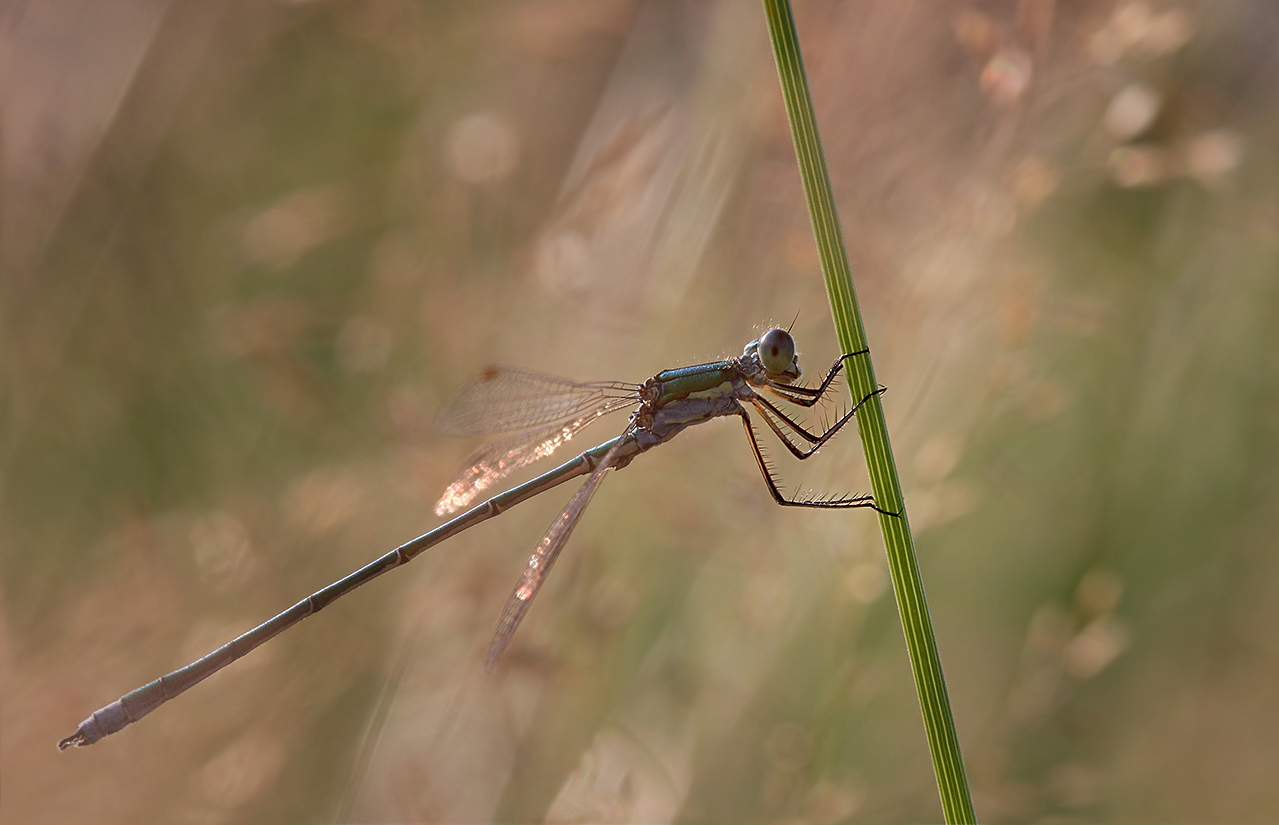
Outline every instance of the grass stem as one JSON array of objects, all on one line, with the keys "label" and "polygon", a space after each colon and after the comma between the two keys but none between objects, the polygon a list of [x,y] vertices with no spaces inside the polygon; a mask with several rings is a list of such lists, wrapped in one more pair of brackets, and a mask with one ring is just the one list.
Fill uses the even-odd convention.
[{"label": "grass stem", "polygon": [[[881,508],[901,515],[879,515],[896,600],[904,632],[929,743],[946,823],[974,823],[975,817],[943,673],[880,396],[875,396],[858,412],[857,421],[875,500]],[[843,352],[854,352],[868,347],[821,142],[789,0],[764,0],[773,48],[837,336]],[[848,386],[854,402],[878,387],[870,355],[848,360]]]}]

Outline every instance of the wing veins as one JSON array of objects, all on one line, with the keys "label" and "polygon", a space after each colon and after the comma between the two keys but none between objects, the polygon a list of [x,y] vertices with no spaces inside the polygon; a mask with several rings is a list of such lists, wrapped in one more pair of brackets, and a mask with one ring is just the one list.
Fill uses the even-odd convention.
[{"label": "wing veins", "polygon": [[498,366],[485,369],[460,391],[437,415],[437,426],[444,432],[455,435],[489,434],[527,430],[572,421],[587,411],[621,401],[635,402],[638,386],[622,382],[594,382],[580,383],[569,379],[508,367]]},{"label": "wing veins", "polygon": [[621,448],[632,430],[629,426],[556,518],[533,552],[516,587],[504,605],[484,661],[485,671],[492,672],[529,609],[551,568]]},{"label": "wing veins", "polygon": [[634,405],[634,398],[616,398],[570,422],[557,421],[541,429],[520,432],[482,447],[468,458],[466,467],[445,490],[434,509],[439,517],[463,509],[495,483],[524,467],[553,453],[600,416]]}]

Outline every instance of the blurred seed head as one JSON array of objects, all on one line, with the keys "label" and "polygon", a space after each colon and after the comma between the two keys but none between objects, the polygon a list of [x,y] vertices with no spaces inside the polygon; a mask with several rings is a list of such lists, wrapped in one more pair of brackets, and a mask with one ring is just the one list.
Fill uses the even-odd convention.
[{"label": "blurred seed head", "polygon": [[1110,664],[1128,647],[1131,634],[1125,623],[1112,615],[1104,615],[1092,621],[1078,634],[1073,638],[1064,651],[1064,660],[1067,672],[1080,680],[1094,676]]},{"label": "blurred seed head", "polygon": [[1170,172],[1171,160],[1166,150],[1152,145],[1121,147],[1111,153],[1109,165],[1112,179],[1119,185],[1126,188],[1144,187],[1159,184],[1167,178]]},{"label": "blurred seed head", "polygon": [[1024,94],[1031,84],[1033,73],[1033,62],[1031,56],[1024,50],[1015,46],[1006,46],[998,49],[982,70],[980,80],[982,90],[995,105],[1005,107],[1015,104]]},{"label": "blurred seed head", "polygon": [[535,268],[539,281],[551,289],[561,292],[582,290],[588,287],[593,276],[592,257],[588,240],[580,233],[571,229],[545,236],[537,245]]},{"label": "blurred seed head", "polygon": [[558,823],[594,822],[666,822],[674,819],[682,806],[691,784],[691,736],[677,724],[670,736],[658,734],[656,726],[636,726],[608,727],[599,732],[573,772],[564,783],[546,814],[546,821]]},{"label": "blurred seed head", "polygon": [[1157,92],[1145,84],[1133,83],[1122,89],[1111,101],[1103,117],[1103,125],[1112,136],[1121,141],[1130,140],[1148,129],[1154,121],[1160,110],[1161,98]]},{"label": "blurred seed head", "polygon": [[1130,45],[1138,41],[1148,33],[1155,18],[1148,4],[1144,2],[1129,2],[1118,7],[1111,23],[1111,27],[1125,45]]},{"label": "blurred seed head", "polygon": [[243,241],[245,254],[250,262],[274,269],[283,269],[294,264],[305,254],[317,246],[338,236],[346,228],[348,208],[341,193],[335,187],[313,187],[294,192],[283,197],[251,219],[245,228]]},{"label": "blurred seed head", "polygon": [[363,496],[363,489],[356,479],[344,471],[320,470],[305,475],[293,482],[284,493],[282,499],[285,516],[290,524],[316,536],[325,535],[347,524],[357,511]]},{"label": "blurred seed head", "polygon": [[1033,615],[1028,627],[1026,639],[1026,651],[1034,655],[1051,654],[1061,649],[1070,638],[1071,630],[1070,618],[1059,606],[1052,604],[1045,604]]},{"label": "blurred seed head", "polygon": [[241,520],[227,512],[218,511],[196,521],[189,534],[195,561],[204,578],[215,587],[228,589],[242,582],[250,576],[254,567],[255,558],[247,529]]},{"label": "blurred seed head", "polygon": [[995,49],[998,32],[995,23],[988,15],[974,9],[964,9],[957,14],[953,22],[952,27],[956,40],[973,55],[982,56],[991,54]]},{"label": "blurred seed head", "polygon": [[1040,718],[1051,709],[1061,680],[1061,652],[1070,641],[1073,629],[1071,617],[1060,606],[1049,603],[1040,607],[1031,618],[1027,630],[1018,673],[1008,695],[1008,715],[1014,723],[1025,723]]},{"label": "blurred seed head", "polygon": [[1013,179],[1013,190],[1017,203],[1028,206],[1038,203],[1053,194],[1060,185],[1061,173],[1057,168],[1042,158],[1031,156],[1021,161],[1014,170]]},{"label": "blurred seed head", "polygon": [[1144,49],[1155,55],[1164,55],[1175,51],[1190,41],[1197,32],[1197,24],[1190,14],[1183,9],[1172,8],[1157,16],[1148,29],[1141,44]]},{"label": "blurred seed head", "polygon": [[1097,568],[1088,572],[1081,580],[1076,591],[1076,603],[1081,611],[1088,616],[1097,616],[1111,612],[1117,605],[1123,591],[1123,581],[1119,574],[1112,570]]},{"label": "blurred seed head", "polygon": [[1132,2],[1119,6],[1109,22],[1090,37],[1088,45],[1089,51],[1095,62],[1104,66],[1112,65],[1131,53],[1147,57],[1160,57],[1178,50],[1195,36],[1198,26],[1194,18],[1183,9],[1173,8],[1156,14],[1145,2]]},{"label": "blurred seed head", "polygon": [[1183,148],[1183,161],[1185,172],[1207,185],[1219,184],[1223,178],[1236,169],[1242,159],[1244,150],[1242,138],[1230,130],[1222,129],[1203,133],[1188,140]]},{"label": "blurred seed head", "polygon": [[483,112],[461,118],[449,128],[445,142],[446,160],[449,171],[458,179],[468,183],[481,184],[497,182],[507,177],[517,168],[519,160],[519,142],[515,131],[505,120],[493,113]]}]

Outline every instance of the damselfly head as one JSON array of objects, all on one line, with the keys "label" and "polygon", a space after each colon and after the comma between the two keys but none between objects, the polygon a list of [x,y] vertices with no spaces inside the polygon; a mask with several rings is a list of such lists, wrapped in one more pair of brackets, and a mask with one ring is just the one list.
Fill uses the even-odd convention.
[{"label": "damselfly head", "polygon": [[787,330],[774,328],[756,340],[749,343],[744,350],[743,356],[756,355],[761,365],[770,376],[786,378],[792,380],[798,379],[803,374],[799,366],[794,339]]}]

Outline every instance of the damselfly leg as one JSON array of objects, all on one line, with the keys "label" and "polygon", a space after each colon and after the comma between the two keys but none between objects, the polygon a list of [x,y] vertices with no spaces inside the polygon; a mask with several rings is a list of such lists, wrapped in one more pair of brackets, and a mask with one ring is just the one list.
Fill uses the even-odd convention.
[{"label": "damselfly leg", "polygon": [[[887,390],[882,386],[862,398],[833,424],[820,433],[811,432],[767,399],[757,394],[747,399],[756,409],[769,427],[788,450],[799,460],[804,460],[816,454],[821,447],[844,427],[868,401]],[[900,512],[884,510],[877,505],[871,495],[863,495],[808,499],[786,498],[781,492],[773,471],[764,454],[748,412],[743,408],[740,414],[758,466],[774,501],[783,506],[819,508],[870,508],[886,515],[900,516]],[[848,358],[868,352],[864,350],[841,356],[831,367],[822,383],[817,388],[807,388],[770,380],[766,386],[775,395],[799,406],[812,407],[821,401]],[[809,443],[806,447],[795,444],[782,423],[795,435]]]}]

